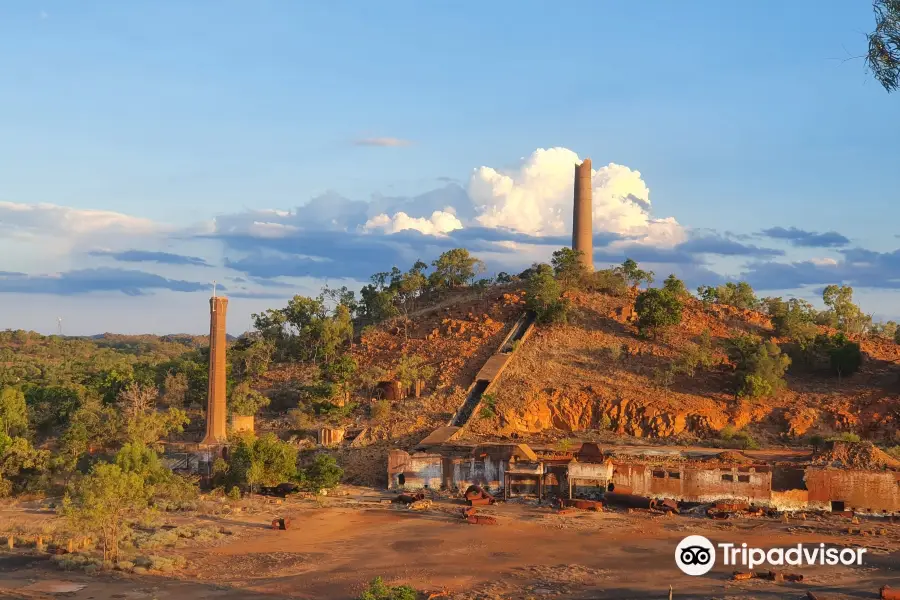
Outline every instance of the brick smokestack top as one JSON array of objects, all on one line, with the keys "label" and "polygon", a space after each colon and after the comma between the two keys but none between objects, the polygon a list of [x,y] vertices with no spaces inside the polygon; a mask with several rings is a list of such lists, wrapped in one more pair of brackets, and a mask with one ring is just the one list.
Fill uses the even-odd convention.
[{"label": "brick smokestack top", "polygon": [[210,300],[210,345],[209,368],[208,401],[206,419],[206,434],[200,445],[215,446],[227,442],[226,432],[226,318],[228,298],[214,296]]},{"label": "brick smokestack top", "polygon": [[575,166],[572,249],[581,252],[581,260],[588,270],[593,271],[592,220],[592,167],[590,158],[586,158],[581,164]]}]

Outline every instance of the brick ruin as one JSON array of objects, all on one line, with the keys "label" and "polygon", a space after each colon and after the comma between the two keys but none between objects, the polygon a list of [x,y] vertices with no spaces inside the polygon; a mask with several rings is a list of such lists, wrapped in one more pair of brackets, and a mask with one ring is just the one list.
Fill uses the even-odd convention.
[{"label": "brick ruin", "polygon": [[209,447],[222,445],[227,442],[226,421],[226,353],[227,338],[226,329],[226,317],[228,302],[227,298],[214,296],[210,300],[210,343],[208,397],[206,417],[206,433],[200,445]]},{"label": "brick ruin", "polygon": [[724,501],[742,502],[786,511],[801,510],[843,511],[889,515],[900,514],[900,470],[867,470],[816,464],[807,456],[786,455],[773,462],[733,451],[680,449],[601,448],[594,443],[586,443],[576,452],[562,455],[549,450],[533,450],[524,444],[449,445],[411,454],[402,450],[391,450],[388,457],[388,484],[390,489],[421,489],[465,490],[471,485],[479,485],[492,492],[508,496],[531,495],[540,497],[596,497],[604,493],[610,483],[629,489],[635,495],[693,503]]},{"label": "brick ruin", "polygon": [[573,216],[572,249],[581,252],[581,261],[588,270],[593,271],[592,219],[592,164],[590,158],[586,158],[581,164],[575,166]]}]

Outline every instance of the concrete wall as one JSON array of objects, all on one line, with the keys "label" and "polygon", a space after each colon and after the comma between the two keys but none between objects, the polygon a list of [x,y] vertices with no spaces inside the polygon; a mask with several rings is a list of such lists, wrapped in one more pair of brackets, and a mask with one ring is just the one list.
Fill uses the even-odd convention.
[{"label": "concrete wall", "polygon": [[437,454],[416,453],[412,455],[402,450],[390,450],[388,457],[388,480],[390,489],[418,489],[426,487],[440,489],[442,483],[443,469],[443,459],[441,455]]}]

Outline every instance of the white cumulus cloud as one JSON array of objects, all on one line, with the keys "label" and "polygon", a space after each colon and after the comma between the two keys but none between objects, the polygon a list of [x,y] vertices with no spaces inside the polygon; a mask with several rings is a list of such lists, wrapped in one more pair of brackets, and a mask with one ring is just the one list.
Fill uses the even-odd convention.
[{"label": "white cumulus cloud", "polygon": [[[523,161],[517,170],[504,172],[490,167],[481,167],[475,170],[469,182],[469,194],[478,212],[475,219],[479,225],[492,228],[503,227],[535,235],[560,235],[571,231],[575,165],[581,162],[577,154],[568,148],[537,149]],[[593,230],[597,232],[612,232],[634,237],[640,243],[669,247],[687,239],[683,227],[672,217],[660,219],[652,217],[650,209],[649,189],[638,171],[613,163],[592,170],[593,203]]]},{"label": "white cumulus cloud", "polygon": [[128,215],[112,211],[73,208],[51,204],[26,204],[0,201],[0,228],[31,232],[38,234],[63,233],[73,235],[89,235],[99,233],[120,233],[142,235],[155,233],[165,230],[160,224],[148,219]]},{"label": "white cumulus cloud", "polygon": [[427,235],[442,235],[463,228],[462,222],[457,218],[452,209],[434,211],[429,218],[410,217],[406,212],[397,212],[391,217],[383,213],[368,219],[362,227],[364,231],[370,232],[378,230],[384,233],[390,234],[405,230],[415,230]]}]

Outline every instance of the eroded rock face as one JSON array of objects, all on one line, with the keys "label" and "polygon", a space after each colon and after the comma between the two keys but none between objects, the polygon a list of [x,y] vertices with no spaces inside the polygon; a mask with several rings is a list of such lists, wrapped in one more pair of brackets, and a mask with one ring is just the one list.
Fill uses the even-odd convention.
[{"label": "eroded rock face", "polygon": [[531,434],[550,429],[573,432],[602,428],[611,428],[619,433],[640,437],[669,437],[685,432],[704,434],[720,430],[728,424],[729,418],[723,414],[706,415],[642,405],[624,399],[610,398],[592,391],[565,392],[560,390],[548,390],[528,395],[521,407],[500,410],[501,434]]},{"label": "eroded rock face", "polygon": [[784,417],[787,424],[789,435],[798,437],[802,436],[817,424],[820,418],[820,412],[813,408],[805,407],[801,407],[786,411]]}]

